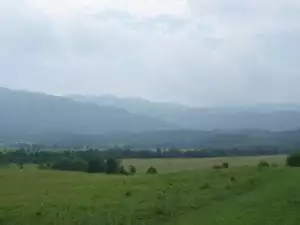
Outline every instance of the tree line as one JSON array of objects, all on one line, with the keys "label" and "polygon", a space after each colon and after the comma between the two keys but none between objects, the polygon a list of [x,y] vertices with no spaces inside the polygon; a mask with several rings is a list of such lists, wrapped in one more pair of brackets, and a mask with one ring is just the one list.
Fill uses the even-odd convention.
[{"label": "tree line", "polygon": [[[57,151],[43,150],[33,144],[31,147],[23,148],[16,150],[8,150],[0,151],[0,166],[6,165],[12,163],[17,164],[21,169],[26,164],[36,164],[41,169],[48,169],[68,171],[79,171],[91,173],[121,174],[128,175],[132,175],[136,173],[136,168],[132,165],[125,168],[121,160],[127,158],[190,158],[213,157],[240,156],[263,155],[272,155],[281,154],[283,153],[274,149],[250,152],[240,151],[236,149],[223,151],[221,150],[191,150],[185,151],[177,149],[173,149],[163,150],[164,149],[148,150],[135,151],[128,149],[117,148],[101,151],[96,149],[82,150],[75,150]],[[295,154],[292,158],[288,158],[287,165],[291,165],[295,166],[300,160],[299,154]],[[150,167],[146,173],[153,174],[157,173],[156,168]]]},{"label": "tree line", "polygon": [[87,150],[69,150],[61,151],[43,150],[39,145],[29,145],[16,150],[9,150],[0,152],[0,164],[5,165],[3,164],[14,163],[19,165],[30,164],[38,164],[40,169],[49,169],[71,171],[83,171],[91,173],[100,173],[115,174],[119,173],[124,174],[133,174],[137,171],[133,165],[125,169],[120,159],[133,158],[200,158],[211,157],[242,156],[265,155],[272,155],[281,154],[284,153],[273,148],[267,149],[263,149],[259,148],[248,151],[235,149],[229,150],[216,150],[212,149],[200,150],[189,150],[169,149],[143,150],[138,151],[125,148],[114,148],[106,150],[91,149]]},{"label": "tree line", "polygon": [[113,158],[117,159],[136,158],[195,158],[237,156],[244,156],[267,155],[275,155],[291,153],[288,151],[283,151],[272,148],[257,148],[250,150],[229,149],[227,150],[205,149],[201,150],[191,150],[169,149],[143,150],[135,150],[119,148],[114,148],[107,150],[90,149],[88,150],[68,150],[60,151],[44,150],[40,148],[33,145],[33,147],[21,148],[17,150],[5,150],[2,152],[0,152],[0,161],[5,162],[5,161],[10,162],[10,161],[28,163],[37,163],[35,164],[52,162],[63,158],[72,159],[76,159],[78,158],[87,161],[97,158],[106,159]]},{"label": "tree line", "polygon": [[[120,174],[127,175],[134,175],[138,170],[132,165],[125,167],[122,163],[121,159],[116,158],[111,155],[103,154],[103,152],[97,150],[79,151],[65,151],[61,152],[47,151],[34,151],[27,149],[19,149],[14,151],[12,150],[0,152],[0,166],[4,166],[12,163],[18,165],[20,169],[23,169],[26,164],[37,164],[39,169],[48,169],[66,171],[78,171],[92,173]],[[146,172],[146,174],[156,174],[157,172],[156,168],[150,166]]]},{"label": "tree line", "polygon": [[134,166],[129,166],[129,168],[126,168],[122,165],[121,160],[112,157],[108,158],[103,158],[99,152],[95,151],[80,151],[76,152],[72,151],[57,152],[47,151],[34,151],[21,149],[14,151],[7,151],[0,153],[0,164],[4,165],[12,163],[19,165],[21,170],[25,164],[37,164],[40,169],[49,169],[67,171],[79,171],[91,173],[121,174],[132,175],[136,173],[136,170]]}]

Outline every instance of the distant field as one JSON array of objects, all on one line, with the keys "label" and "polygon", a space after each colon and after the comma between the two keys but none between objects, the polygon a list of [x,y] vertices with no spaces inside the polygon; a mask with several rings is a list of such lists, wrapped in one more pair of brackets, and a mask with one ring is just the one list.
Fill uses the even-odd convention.
[{"label": "distant field", "polygon": [[279,155],[281,156],[262,156],[240,157],[234,157],[212,158],[202,158],[180,159],[129,159],[123,160],[124,165],[132,165],[136,166],[139,173],[144,173],[150,166],[154,166],[161,173],[165,173],[176,172],[184,170],[190,170],[210,168],[214,165],[221,164],[224,162],[228,162],[231,167],[252,166],[256,166],[261,160],[265,160],[270,163],[275,163],[279,165],[285,165],[286,156]]}]

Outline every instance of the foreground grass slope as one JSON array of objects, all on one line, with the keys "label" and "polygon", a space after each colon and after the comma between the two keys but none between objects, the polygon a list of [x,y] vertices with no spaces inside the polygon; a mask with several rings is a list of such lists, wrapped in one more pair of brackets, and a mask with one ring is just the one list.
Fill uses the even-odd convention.
[{"label": "foreground grass slope", "polygon": [[81,173],[46,171],[40,171],[32,167],[27,167],[22,171],[13,167],[0,169],[0,178],[1,182],[0,189],[0,224],[32,225],[39,224],[141,224],[176,224],[180,225],[188,224],[221,225],[244,224],[248,225],[261,224],[296,225],[300,220],[300,215],[298,211],[300,204],[300,194],[298,190],[300,186],[300,170],[296,169],[282,168],[265,169],[260,171],[253,167],[242,167],[226,170],[217,170],[207,169],[200,171],[181,172],[152,176],[138,175],[133,177],[96,175]]},{"label": "foreground grass slope", "polygon": [[300,204],[300,195],[299,191],[300,183],[300,170],[296,169],[285,169],[283,170],[278,170],[264,171],[255,179],[254,183],[256,183],[251,190],[243,192],[236,192],[228,198],[217,202],[214,202],[201,209],[186,214],[178,217],[172,220],[167,224],[178,225],[182,225],[186,224],[193,225],[208,225],[255,225],[259,224],[270,225],[295,225],[299,224],[300,218],[299,210]]}]

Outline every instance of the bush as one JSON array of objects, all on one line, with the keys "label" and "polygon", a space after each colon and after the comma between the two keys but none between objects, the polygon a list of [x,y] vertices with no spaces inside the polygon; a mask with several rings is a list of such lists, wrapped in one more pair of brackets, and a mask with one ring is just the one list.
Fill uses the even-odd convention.
[{"label": "bush", "polygon": [[125,175],[129,175],[131,174],[127,171],[126,170],[124,166],[122,165],[120,165],[119,169],[119,173]]},{"label": "bush", "polygon": [[213,169],[221,169],[224,168],[220,165],[215,165],[214,164]]},{"label": "bush", "polygon": [[233,183],[236,182],[236,178],[232,176],[233,177],[230,177],[229,181],[231,182],[229,183]]},{"label": "bush", "polygon": [[222,165],[222,168],[227,168],[225,169],[229,168],[229,163],[228,162],[224,162]]},{"label": "bush", "polygon": [[20,170],[23,170],[24,168],[24,164],[22,163],[18,163],[18,166]]},{"label": "bush", "polygon": [[129,168],[129,173],[132,175],[136,174],[136,168],[132,165],[130,165]]},{"label": "bush", "polygon": [[263,168],[269,168],[270,166],[270,165],[267,161],[263,160],[259,162],[261,163],[258,164],[258,168],[262,169]]},{"label": "bush", "polygon": [[287,157],[287,158],[286,162],[287,166],[294,167],[300,167],[300,153],[296,153],[294,154],[293,154]]},{"label": "bush", "polygon": [[151,166],[152,167],[148,167],[150,168],[146,171],[146,174],[153,175],[153,174],[157,174],[158,173],[156,169],[157,168],[155,168]]},{"label": "bush", "polygon": [[203,190],[210,189],[210,185],[207,183],[203,185],[200,187],[200,190]]},{"label": "bush", "polygon": [[132,192],[131,191],[127,191],[125,194],[126,197],[130,197],[132,194]]}]

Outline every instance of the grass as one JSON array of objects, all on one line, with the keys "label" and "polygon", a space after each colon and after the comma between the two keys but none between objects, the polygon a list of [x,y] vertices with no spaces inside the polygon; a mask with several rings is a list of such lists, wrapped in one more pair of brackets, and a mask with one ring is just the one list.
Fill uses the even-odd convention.
[{"label": "grass", "polygon": [[200,210],[186,214],[171,221],[169,224],[176,225],[184,225],[187,220],[190,225],[208,224],[211,225],[241,225],[239,224],[250,225],[262,224],[269,225],[295,225],[299,224],[300,218],[299,211],[300,201],[299,184],[300,186],[299,178],[300,178],[298,169],[286,169],[284,170],[277,170],[265,171],[260,178],[262,180],[250,191],[248,191],[234,195],[224,201],[216,202]]},{"label": "grass", "polygon": [[128,166],[129,165],[134,165],[137,169],[137,173],[144,173],[151,166],[155,167],[159,173],[169,173],[181,171],[186,170],[190,170],[210,168],[214,165],[220,165],[224,162],[228,162],[230,167],[253,166],[257,166],[258,162],[262,160],[265,160],[271,164],[274,163],[280,165],[285,165],[286,156],[280,155],[275,156],[261,156],[239,157],[204,158],[178,159],[129,159],[123,160],[124,165]]},{"label": "grass", "polygon": [[[236,225],[240,224],[253,225],[259,224],[286,225],[297,225],[300,220],[298,211],[300,204],[300,194],[298,190],[300,185],[300,170],[283,167],[259,170],[255,167],[249,166],[245,167],[236,165],[227,170],[213,170],[206,159],[209,168],[199,170],[174,172],[148,176],[140,174],[132,177],[53,171],[40,171],[32,166],[27,166],[21,171],[15,166],[0,169],[0,224],[26,225],[51,224],[84,224],[153,225],[183,225],[187,224],[192,225]],[[257,165],[261,158],[256,158]],[[189,164],[188,158],[185,164]],[[161,165],[161,171],[165,165]]]}]

